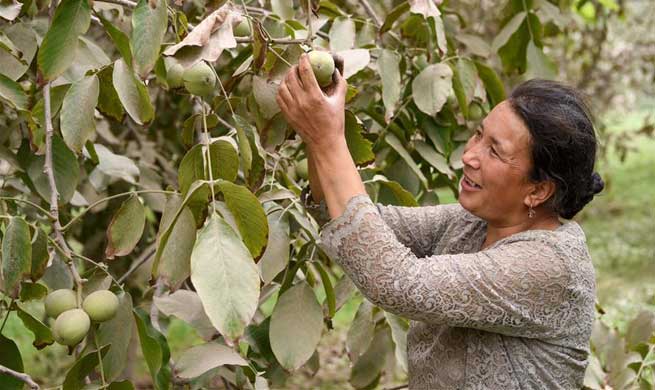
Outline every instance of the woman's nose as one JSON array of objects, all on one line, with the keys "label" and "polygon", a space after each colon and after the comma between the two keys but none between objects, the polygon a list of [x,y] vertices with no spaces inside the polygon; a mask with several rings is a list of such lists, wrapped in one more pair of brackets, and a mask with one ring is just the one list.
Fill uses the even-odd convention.
[{"label": "woman's nose", "polygon": [[477,148],[469,142],[469,143],[465,148],[464,152],[462,155],[462,163],[474,169],[478,169],[480,165],[479,159],[477,155]]}]

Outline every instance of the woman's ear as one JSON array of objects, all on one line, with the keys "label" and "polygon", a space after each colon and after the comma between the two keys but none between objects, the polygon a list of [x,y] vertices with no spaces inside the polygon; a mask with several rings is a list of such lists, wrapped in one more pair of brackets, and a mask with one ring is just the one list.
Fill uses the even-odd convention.
[{"label": "woman's ear", "polygon": [[524,200],[526,207],[531,207],[535,208],[546,202],[551,196],[553,196],[556,189],[555,183],[551,180],[544,180],[539,182],[532,184],[532,188],[530,192],[526,196]]}]

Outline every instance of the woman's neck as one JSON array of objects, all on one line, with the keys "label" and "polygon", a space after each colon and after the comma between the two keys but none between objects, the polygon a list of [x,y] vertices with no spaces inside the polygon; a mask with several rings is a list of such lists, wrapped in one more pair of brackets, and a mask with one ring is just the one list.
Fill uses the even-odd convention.
[{"label": "woman's neck", "polygon": [[488,222],[487,227],[486,237],[481,249],[485,249],[501,239],[508,237],[514,234],[529,230],[556,230],[561,224],[557,216],[551,215],[550,216],[536,217],[533,219],[526,219],[517,223],[496,224],[492,222]]}]

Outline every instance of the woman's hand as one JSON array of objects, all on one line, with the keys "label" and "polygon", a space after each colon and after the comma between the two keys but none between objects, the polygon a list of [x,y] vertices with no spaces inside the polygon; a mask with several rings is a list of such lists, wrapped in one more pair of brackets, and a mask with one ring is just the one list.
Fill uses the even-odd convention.
[{"label": "woman's hand", "polygon": [[307,54],[302,54],[298,65],[291,68],[288,72],[286,77],[280,85],[276,100],[288,123],[298,132],[309,149],[314,150],[333,147],[345,139],[345,130],[344,126],[345,116],[345,96],[348,84],[339,72],[335,72],[334,81],[325,93],[321,89],[314,75]]}]

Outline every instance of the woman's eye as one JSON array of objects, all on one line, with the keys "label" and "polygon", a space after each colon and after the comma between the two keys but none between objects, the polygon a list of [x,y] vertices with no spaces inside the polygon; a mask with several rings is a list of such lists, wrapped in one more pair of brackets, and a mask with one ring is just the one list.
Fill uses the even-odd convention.
[{"label": "woman's eye", "polygon": [[496,150],[492,147],[490,149],[492,154],[496,156],[497,157],[499,157],[499,155]]},{"label": "woman's eye", "polygon": [[481,138],[482,136],[482,131],[478,129],[475,132],[475,137],[477,138]]}]

